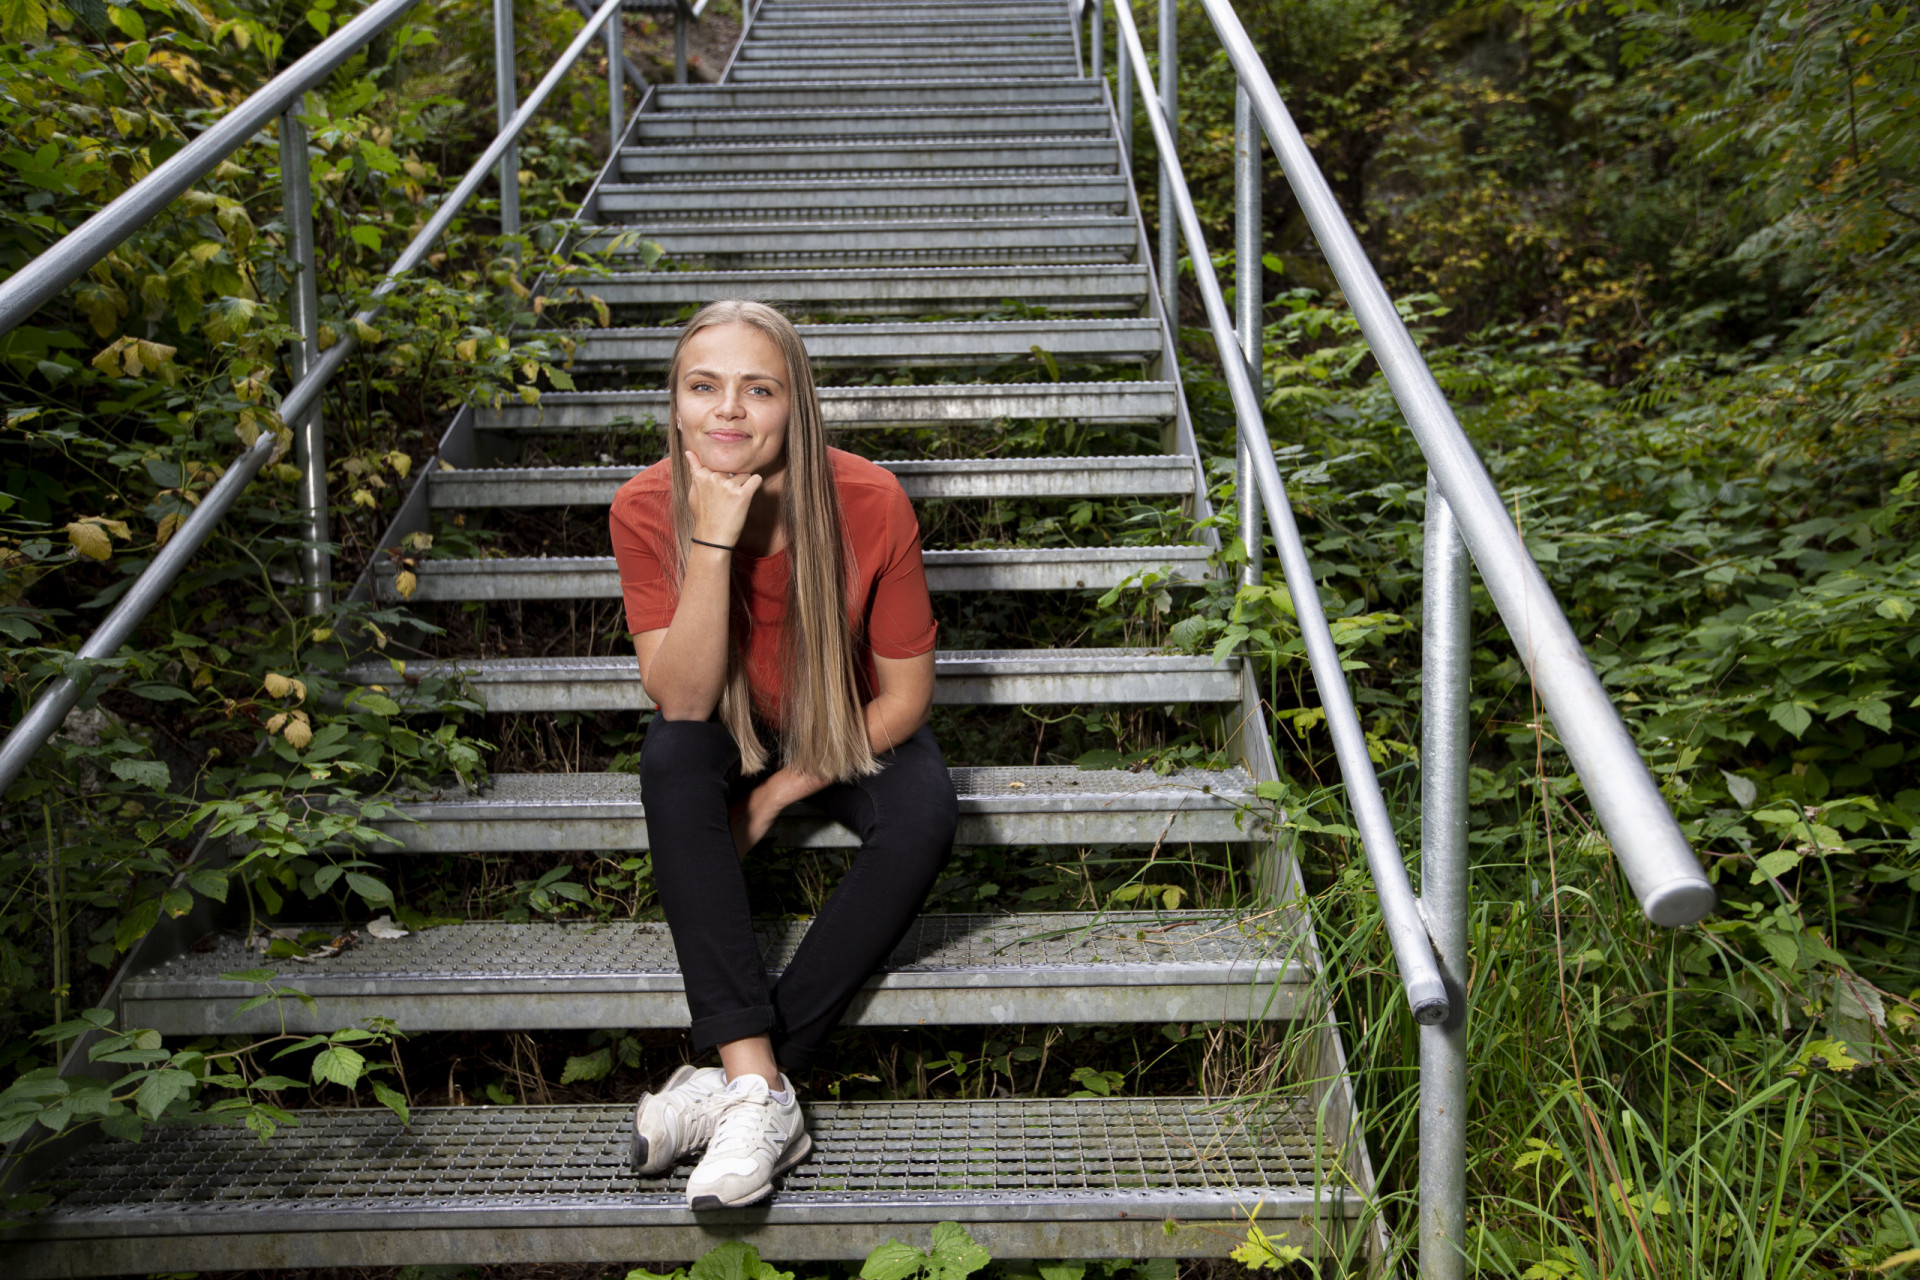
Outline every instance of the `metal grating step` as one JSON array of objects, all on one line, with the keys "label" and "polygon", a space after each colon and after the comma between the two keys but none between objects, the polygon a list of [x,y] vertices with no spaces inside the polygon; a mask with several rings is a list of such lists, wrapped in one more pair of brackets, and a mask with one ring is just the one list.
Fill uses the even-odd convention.
[{"label": "metal grating step", "polygon": [[[886,21],[886,35],[895,40],[935,40],[959,38],[971,39],[975,49],[991,45],[1013,48],[1027,39],[1072,40],[1072,28],[1055,17],[969,18],[957,15]],[[870,38],[876,27],[872,21],[756,18],[749,35],[750,43],[801,44],[819,40],[831,41]]]},{"label": "metal grating step", "polygon": [[[949,770],[959,799],[958,844],[969,846],[1127,844],[1258,841],[1269,836],[1271,808],[1251,795],[1252,779],[1242,768],[1220,771],[1184,770],[1167,775],[1045,766],[958,768]],[[637,774],[576,773],[572,774],[497,774],[485,795],[436,793],[433,799],[396,802],[396,817],[368,824],[401,851],[451,854],[562,852],[649,848]],[[803,802],[775,824],[773,841],[789,848],[847,848],[858,844],[850,830],[808,812]]]},{"label": "metal grating step", "polygon": [[[1063,363],[1141,363],[1157,358],[1162,352],[1162,330],[1157,320],[1117,319],[852,323],[796,326],[815,366],[971,366],[1036,362],[1032,350],[1037,346]],[[664,366],[680,333],[676,327],[582,330],[565,335],[576,343],[574,363]]]},{"label": "metal grating step", "polygon": [[[1174,383],[1141,381],[1104,383],[948,384],[902,387],[830,387],[819,389],[823,417],[830,428],[841,430],[989,423],[1000,420],[1062,419],[1076,421],[1163,422],[1175,416]],[[476,430],[545,433],[616,430],[655,425],[666,414],[666,391],[619,390],[545,394],[537,406],[514,403],[475,409]]]},{"label": "metal grating step", "polygon": [[[780,39],[764,39],[759,32],[752,33],[740,49],[734,66],[738,69],[774,62],[794,64],[851,64],[891,62],[906,68],[924,61],[979,61],[984,54],[981,40],[954,36],[950,30],[933,36],[905,39],[891,34],[875,35],[872,25],[863,36],[836,37],[818,34]],[[1009,38],[986,55],[995,63],[1047,59],[1070,62],[1076,52],[1070,32],[1057,28],[1048,32]]]},{"label": "metal grating step", "polygon": [[669,223],[653,218],[637,221],[633,227],[588,233],[580,247],[590,252],[637,252],[637,238],[657,243],[670,260],[703,262],[714,266],[907,265],[1067,262],[1112,263],[1132,261],[1137,249],[1137,228],[1129,217],[1081,213],[1048,217],[908,218]]},{"label": "metal grating step", "polygon": [[[1144,572],[1165,572],[1168,585],[1195,584],[1210,577],[1209,548],[1200,544],[1163,546],[968,550],[929,550],[922,554],[931,591],[1018,591],[1108,589]],[[621,594],[614,560],[609,556],[419,560],[415,568],[417,582],[410,600],[415,603],[479,601],[619,599]],[[399,602],[394,590],[396,568],[389,559],[375,566],[376,597],[383,602]]]},{"label": "metal grating step", "polygon": [[[261,984],[222,980],[220,974],[255,967],[260,956],[236,936],[129,978],[122,991],[121,1023],[177,1036],[324,1032],[360,1025],[367,1016],[391,1016],[407,1031],[686,1027],[689,1018],[680,968],[667,925],[655,922],[509,924],[471,922],[419,931],[397,940],[362,939],[336,956],[286,966],[274,985],[314,997],[317,1007],[291,998],[238,1014],[240,1003],[268,989]],[[1308,1004],[1305,940],[1293,917],[1188,911],[925,916],[920,918],[849,1012],[847,1023],[868,1026],[1279,1020],[1295,1018]],[[786,920],[758,927],[768,971],[784,971],[811,922]],[[328,925],[336,937],[352,926]]]},{"label": "metal grating step", "polygon": [[[852,268],[794,270],[634,272],[599,276],[570,276],[552,284],[547,295],[558,302],[596,297],[613,307],[678,307],[726,296],[748,296],[794,310],[797,315],[832,313],[860,316],[959,314],[995,309],[1010,301],[1068,311],[1137,312],[1145,302],[1149,274],[1142,264],[1103,265]],[[602,209],[606,212],[608,196],[601,195]]]},{"label": "metal grating step", "polygon": [[1118,175],[1038,178],[1009,177],[974,181],[958,187],[946,178],[928,177],[800,181],[772,179],[691,183],[608,184],[601,188],[595,202],[602,217],[617,215],[629,223],[648,216],[657,221],[685,222],[698,216],[739,220],[756,214],[772,218],[822,217],[864,220],[885,216],[939,217],[965,212],[968,216],[1092,212],[1116,215],[1126,211],[1126,181]]},{"label": "metal grating step", "polygon": [[758,84],[684,85],[660,84],[653,89],[658,110],[776,107],[781,108],[851,108],[863,107],[1076,104],[1098,104],[1104,101],[1098,85],[1084,79],[1048,80],[1020,79],[997,81],[973,77],[953,81],[867,82],[828,86]]},{"label": "metal grating step", "polygon": [[[1126,703],[1233,703],[1241,697],[1237,654],[1216,665],[1209,656],[1159,653],[1148,649],[1090,649],[938,652],[934,701],[938,705],[1080,705]],[[641,684],[636,660],[631,653],[583,657],[494,658],[410,661],[400,674],[383,658],[350,666],[342,678],[349,684],[380,686],[406,706],[407,683],[424,675],[460,674],[492,714],[557,711],[650,710],[654,705]]]},{"label": "metal grating step", "polygon": [[1111,139],[988,139],[746,143],[693,146],[660,146],[622,150],[619,172],[627,178],[777,174],[848,175],[872,172],[943,171],[953,178],[952,170],[997,170],[1021,176],[1045,176],[1049,172],[1111,174],[1120,172],[1119,144]]},{"label": "metal grating step", "polygon": [[[1047,498],[1191,495],[1195,482],[1194,463],[1185,456],[1113,456],[1021,459],[883,461],[876,464],[896,475],[909,496],[916,499]],[[572,467],[502,468],[430,473],[429,506],[436,509],[586,505],[609,505],[618,489],[641,470],[633,466],[580,466]]]},{"label": "metal grating step", "polygon": [[1318,1256],[1358,1215],[1361,1197],[1338,1190],[1337,1157],[1303,1094],[1254,1100],[1189,1098],[806,1103],[814,1155],[784,1176],[771,1203],[751,1209],[693,1215],[684,1204],[685,1164],[660,1179],[639,1179],[626,1164],[631,1105],[417,1108],[408,1126],[383,1109],[301,1112],[266,1145],[244,1128],[160,1129],[139,1145],[101,1141],[63,1170],[52,1203],[3,1236],[11,1278],[296,1267],[684,1259],[700,1256],[722,1238],[744,1238],[771,1259],[860,1259],[890,1238],[925,1246],[933,1223],[959,1220],[995,1257],[1220,1256],[1245,1240],[1247,1219]]},{"label": "metal grating step", "polygon": [[1080,73],[1073,58],[1000,56],[997,52],[964,58],[915,60],[907,63],[892,59],[850,60],[819,64],[792,60],[756,62],[736,61],[730,73],[733,78],[746,83],[777,81],[809,81],[942,79],[973,74],[986,78],[1033,77],[1073,77]]},{"label": "metal grating step", "polygon": [[876,19],[905,21],[973,15],[983,18],[1004,19],[1061,20],[1061,0],[982,0],[978,3],[946,2],[939,0],[910,0],[906,3],[882,7],[869,3],[824,0],[808,3],[787,0],[755,9],[755,21],[839,21],[870,22]]},{"label": "metal grating step", "polygon": [[931,103],[924,106],[901,106],[828,109],[758,109],[661,111],[641,115],[636,126],[642,147],[655,140],[711,140],[730,141],[823,138],[841,136],[870,138],[1029,135],[1052,136],[1105,135],[1112,120],[1103,104],[971,107],[964,110]]}]

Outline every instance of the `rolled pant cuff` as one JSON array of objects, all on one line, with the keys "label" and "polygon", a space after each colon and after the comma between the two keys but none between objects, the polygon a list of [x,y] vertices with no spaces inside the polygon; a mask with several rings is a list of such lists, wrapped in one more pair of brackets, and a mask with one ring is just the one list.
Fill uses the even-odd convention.
[{"label": "rolled pant cuff", "polygon": [[690,1028],[694,1051],[701,1052],[731,1041],[762,1035],[770,1034],[774,1025],[774,1011],[771,1003],[717,1014],[694,1020]]}]

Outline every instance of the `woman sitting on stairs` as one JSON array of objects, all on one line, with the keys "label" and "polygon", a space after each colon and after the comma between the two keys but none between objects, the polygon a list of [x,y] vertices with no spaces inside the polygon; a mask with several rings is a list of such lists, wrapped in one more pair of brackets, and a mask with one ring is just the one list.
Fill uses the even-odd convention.
[{"label": "woman sitting on stairs", "polygon": [[[621,487],[610,512],[611,535],[644,686],[658,710],[646,733],[640,770],[655,882],[683,973],[695,1052],[717,1046],[721,1067],[680,1067],[660,1092],[643,1095],[634,1120],[633,1163],[641,1174],[661,1174],[687,1153],[706,1148],[686,1187],[692,1209],[742,1206],[768,1195],[773,1177],[805,1158],[812,1145],[784,1068],[807,1069],[857,992],[905,935],[950,853],[958,808],[941,752],[926,723],[934,689],[935,631],[915,515],[898,481],[885,469],[828,445],[807,354],[792,323],[763,303],[725,299],[704,307],[687,324],[669,362],[667,457]],[[859,835],[860,851],[776,983],[770,983],[754,931],[743,862],[787,806],[802,799]]]}]

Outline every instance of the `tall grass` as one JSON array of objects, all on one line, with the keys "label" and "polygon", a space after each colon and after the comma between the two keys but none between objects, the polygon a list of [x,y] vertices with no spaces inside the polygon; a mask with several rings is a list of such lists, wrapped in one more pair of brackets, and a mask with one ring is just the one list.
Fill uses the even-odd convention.
[{"label": "tall grass", "polygon": [[[1879,1030],[1870,1038],[1807,1015],[1809,1003],[1779,968],[1753,960],[1724,940],[1725,921],[1667,932],[1648,925],[1603,840],[1559,802],[1524,826],[1483,834],[1475,843],[1469,996],[1468,1274],[1538,1280],[1625,1280],[1705,1276],[1758,1280],[1900,1274],[1919,1245],[1920,1132],[1914,1054]],[[1342,1030],[1392,1243],[1389,1266],[1411,1272],[1417,1264],[1419,1048],[1360,852],[1344,840],[1304,837],[1300,854],[1325,958],[1325,978]],[[1246,1088],[1280,1088],[1305,1065],[1297,1051],[1288,1070],[1248,1055]],[[1358,1252],[1320,1264],[1322,1276],[1362,1273],[1368,1265]],[[1882,985],[1915,986],[1910,961],[1877,974]],[[1401,795],[1397,815],[1417,812]]]}]

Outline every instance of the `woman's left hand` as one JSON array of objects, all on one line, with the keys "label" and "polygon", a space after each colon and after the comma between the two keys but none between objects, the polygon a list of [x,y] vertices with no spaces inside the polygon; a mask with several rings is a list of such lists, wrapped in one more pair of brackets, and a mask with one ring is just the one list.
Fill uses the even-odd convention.
[{"label": "woman's left hand", "polygon": [[787,806],[819,791],[827,785],[827,780],[783,768],[769,776],[730,811],[730,822],[737,853],[742,858],[765,837],[774,822]]}]

